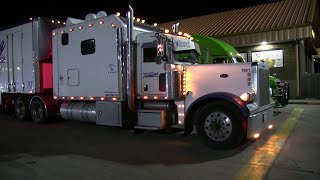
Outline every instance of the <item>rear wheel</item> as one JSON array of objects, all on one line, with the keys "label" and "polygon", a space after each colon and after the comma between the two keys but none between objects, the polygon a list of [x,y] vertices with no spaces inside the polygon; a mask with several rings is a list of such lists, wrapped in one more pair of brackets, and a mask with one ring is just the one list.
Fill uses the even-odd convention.
[{"label": "rear wheel", "polygon": [[45,106],[43,102],[40,98],[36,97],[32,99],[30,106],[31,116],[33,121],[37,123],[42,123],[46,121],[47,119],[47,112]]},{"label": "rear wheel", "polygon": [[197,133],[204,138],[205,142],[209,145],[214,148],[225,149],[232,148],[238,146],[244,138],[245,134],[246,126],[245,120],[241,116],[239,109],[232,104],[224,101],[218,101],[216,102],[210,103],[204,106],[201,111],[197,124]]},{"label": "rear wheel", "polygon": [[30,116],[30,113],[28,107],[29,103],[28,98],[24,97],[25,96],[21,96],[17,98],[15,102],[15,106],[14,110],[15,118],[20,121],[27,121]]}]

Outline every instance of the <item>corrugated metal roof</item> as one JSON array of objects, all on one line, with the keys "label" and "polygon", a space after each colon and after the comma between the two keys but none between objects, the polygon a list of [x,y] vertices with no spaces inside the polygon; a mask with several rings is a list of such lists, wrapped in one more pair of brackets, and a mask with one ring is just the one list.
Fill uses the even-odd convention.
[{"label": "corrugated metal roof", "polygon": [[[314,12],[316,4],[316,0],[284,0],[280,1],[251,7],[250,7],[205,15],[186,19],[178,20],[180,24],[179,26],[179,30],[191,34],[197,34],[215,37],[221,37],[265,31],[285,29],[296,27],[307,26],[312,24]],[[159,26],[170,30],[175,21],[159,24]]]}]

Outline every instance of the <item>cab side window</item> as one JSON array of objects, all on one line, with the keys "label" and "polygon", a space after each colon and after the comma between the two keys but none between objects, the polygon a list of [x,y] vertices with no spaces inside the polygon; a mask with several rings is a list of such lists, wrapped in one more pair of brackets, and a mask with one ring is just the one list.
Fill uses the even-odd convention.
[{"label": "cab side window", "polygon": [[157,56],[157,52],[156,45],[153,43],[146,43],[142,45],[143,55],[143,62],[156,62],[154,61],[156,56]]}]

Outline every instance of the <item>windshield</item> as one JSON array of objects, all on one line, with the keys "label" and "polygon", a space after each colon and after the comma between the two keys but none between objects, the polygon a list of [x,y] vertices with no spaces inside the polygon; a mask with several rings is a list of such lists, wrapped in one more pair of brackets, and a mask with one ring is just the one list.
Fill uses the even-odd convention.
[{"label": "windshield", "polygon": [[176,62],[182,62],[199,63],[200,61],[200,56],[193,50],[187,50],[183,51],[174,51],[173,54],[173,61]]}]

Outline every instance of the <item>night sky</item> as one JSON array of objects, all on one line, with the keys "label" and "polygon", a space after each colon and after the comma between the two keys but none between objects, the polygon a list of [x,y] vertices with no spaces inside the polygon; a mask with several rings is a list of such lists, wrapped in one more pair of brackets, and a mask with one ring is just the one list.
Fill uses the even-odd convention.
[{"label": "night sky", "polygon": [[[67,0],[54,0],[50,1],[46,0],[47,1],[20,1],[6,1],[6,6],[2,6],[2,10],[0,13],[0,29],[4,29],[4,28],[27,20],[31,17],[48,17],[65,21],[67,17],[71,17],[80,19],[84,19],[85,15],[89,13],[96,13],[101,10],[102,10],[110,14],[121,12],[123,16],[126,12],[129,4],[133,7],[135,16],[146,20],[146,23],[159,23],[171,21],[218,12],[226,10],[230,10],[248,6],[251,6],[271,2],[279,0],[190,0],[179,1],[157,0],[109,0],[79,0],[75,1]],[[9,7],[6,9],[3,8]]]}]

